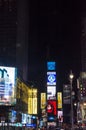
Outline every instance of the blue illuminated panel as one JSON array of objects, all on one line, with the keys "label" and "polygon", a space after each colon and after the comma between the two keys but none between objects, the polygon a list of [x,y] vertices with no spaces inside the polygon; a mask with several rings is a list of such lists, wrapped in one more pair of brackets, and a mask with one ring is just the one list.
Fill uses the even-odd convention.
[{"label": "blue illuminated panel", "polygon": [[47,70],[51,70],[52,71],[56,69],[56,62],[47,62]]},{"label": "blue illuminated panel", "polygon": [[17,88],[16,84],[17,72],[17,68],[14,67],[0,66],[0,105],[7,105],[5,106],[10,105],[15,105],[16,103],[16,95],[15,97],[16,93],[16,86]]},{"label": "blue illuminated panel", "polygon": [[47,72],[47,85],[56,85],[56,72]]}]

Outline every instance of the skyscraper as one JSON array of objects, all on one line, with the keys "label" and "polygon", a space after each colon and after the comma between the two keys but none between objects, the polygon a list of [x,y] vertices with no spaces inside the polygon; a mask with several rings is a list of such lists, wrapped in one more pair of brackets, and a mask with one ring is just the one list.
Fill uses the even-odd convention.
[{"label": "skyscraper", "polygon": [[27,80],[28,58],[28,15],[27,0],[0,0],[0,65],[9,66],[13,66],[17,67],[19,71],[19,75],[25,80]]},{"label": "skyscraper", "polygon": [[19,1],[15,0],[17,1],[17,35],[16,50],[16,60],[17,66],[19,69],[19,75],[23,77],[22,78],[26,81],[28,77],[28,50],[29,38],[28,40],[29,34],[29,5],[28,0],[17,0]]},{"label": "skyscraper", "polygon": [[17,23],[17,7],[16,9],[17,5],[16,0],[0,0],[0,65],[9,65],[14,66],[16,62],[16,56],[15,58],[16,50],[16,39]]},{"label": "skyscraper", "polygon": [[80,20],[81,24],[81,37],[80,41],[81,45],[81,70],[84,72],[86,72],[86,11],[85,4],[86,2],[83,2],[82,0],[81,5],[80,16],[81,20],[80,18],[81,22]]}]

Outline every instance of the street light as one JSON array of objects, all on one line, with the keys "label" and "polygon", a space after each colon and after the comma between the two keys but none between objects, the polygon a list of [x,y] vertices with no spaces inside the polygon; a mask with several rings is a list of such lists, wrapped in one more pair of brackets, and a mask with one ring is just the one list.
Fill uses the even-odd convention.
[{"label": "street light", "polygon": [[71,130],[74,130],[74,126],[73,117],[73,106],[72,93],[72,84],[74,76],[71,70],[69,76],[70,84],[70,88],[71,98],[70,96],[71,104]]}]

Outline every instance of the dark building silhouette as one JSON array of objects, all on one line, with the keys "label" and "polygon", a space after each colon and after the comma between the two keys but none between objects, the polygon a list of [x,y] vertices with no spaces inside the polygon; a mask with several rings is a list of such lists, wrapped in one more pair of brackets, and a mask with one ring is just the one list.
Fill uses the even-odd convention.
[{"label": "dark building silhouette", "polygon": [[[30,72],[29,77],[32,81],[33,76],[34,75],[30,76],[32,72],[37,78],[36,73],[34,73],[36,66],[38,73],[41,73],[41,70],[40,63],[44,63],[45,53],[46,47],[44,48],[45,43],[46,44],[50,44],[52,41],[52,44],[48,46],[52,46],[55,41],[56,43],[52,48],[58,43],[58,46],[61,42],[60,43],[58,39],[60,38],[64,40],[68,38],[69,36],[64,35],[64,38],[63,35],[65,32],[66,28],[63,28],[63,26],[62,22],[65,24],[67,20],[68,11],[69,7],[71,7],[69,3],[69,6],[66,5],[68,9],[67,10],[63,9],[61,9],[64,2],[60,3],[59,1],[58,3],[54,2],[53,5],[51,1],[48,6],[48,2],[41,3],[42,2],[36,3],[37,2],[32,3],[32,1],[24,0],[0,0],[0,65],[10,66],[14,66],[18,67],[19,71],[19,75],[25,80],[27,80],[28,74],[28,67]],[[74,37],[72,38],[73,40],[69,46],[71,46],[70,49],[66,48],[65,50],[67,50],[65,54],[70,56],[72,50],[73,52],[74,50],[74,55],[72,56],[69,58],[67,67],[64,68],[65,70],[69,68],[66,68],[69,67],[69,63],[70,61],[71,66],[74,70],[76,74],[76,67],[78,71],[77,74],[81,73],[79,71],[86,71],[86,20],[86,16],[85,1],[82,1],[78,3],[78,6],[75,2],[76,7],[74,6],[73,10],[74,9],[75,9],[73,14],[76,14],[76,17],[74,17],[70,15],[71,17],[68,16],[70,18],[69,22],[74,18],[76,19],[77,25],[74,21],[74,26],[76,30],[73,30]],[[57,55],[58,49],[56,52],[56,47],[54,52],[50,47],[50,49],[52,53],[50,56],[54,57],[54,59],[58,60],[62,63],[60,60],[59,56],[60,50],[58,54]],[[73,64],[72,66],[72,62],[76,62],[76,58],[77,60],[77,65]],[[58,32],[56,36],[51,34],[55,31],[55,35],[57,31]],[[59,15],[62,10],[64,10],[64,14]],[[43,58],[40,58],[39,53],[42,54],[43,52],[44,56],[40,56]],[[65,15],[64,23],[61,19],[61,15],[63,19]],[[76,44],[76,42],[80,42],[76,45],[72,45],[72,42]],[[37,57],[41,59],[34,59],[36,53]],[[71,25],[71,22],[69,26],[69,24],[66,25],[69,27],[73,24],[73,21]],[[79,50],[75,57],[75,55],[77,49],[79,49]],[[52,24],[50,22],[54,17]],[[32,64],[36,64],[35,68]],[[69,11],[72,15],[71,9]],[[62,32],[62,27],[63,29],[63,34],[61,34]],[[79,47],[80,45],[81,42],[81,48]],[[71,57],[74,59],[72,60],[71,61]],[[45,21],[42,23],[43,19]],[[41,40],[41,36],[42,38],[44,40]],[[75,38],[79,40],[76,40],[75,42]],[[29,48],[29,44],[30,46],[31,50]],[[64,52],[62,48],[62,53]],[[35,44],[38,42],[38,45]],[[29,62],[28,59],[28,55],[29,57]],[[30,13],[32,14],[30,17]],[[63,45],[63,41],[62,40],[62,43]],[[30,67],[28,65],[29,63]],[[44,77],[44,76],[45,75],[41,76]],[[49,10],[52,9],[51,11]],[[60,12],[57,11],[59,10]],[[49,31],[52,30],[51,32]],[[76,33],[77,35],[74,34]],[[49,43],[46,42],[48,41]],[[39,50],[37,49],[40,48]],[[72,49],[71,51],[69,50]],[[46,3],[46,7],[45,4]],[[29,53],[28,50],[29,49]]]},{"label": "dark building silhouette", "polygon": [[15,58],[16,50],[16,39],[17,23],[17,4],[15,0],[9,1],[11,0],[0,0],[0,65],[10,65],[14,66],[16,62],[16,56]]},{"label": "dark building silhouette", "polygon": [[80,31],[81,37],[80,35],[81,39],[80,37],[81,49],[81,70],[84,72],[86,72],[86,8],[85,7],[86,3],[84,0],[83,2],[82,0],[81,4],[80,8],[81,6],[80,11],[80,20],[81,26],[80,27],[81,31],[80,29],[81,33]]},{"label": "dark building silhouette", "polygon": [[0,0],[0,65],[9,66],[13,66],[17,67],[19,71],[19,75],[25,80],[27,80],[28,64],[28,28],[28,12],[29,14],[28,7],[27,8],[28,4],[27,5],[28,0]]}]

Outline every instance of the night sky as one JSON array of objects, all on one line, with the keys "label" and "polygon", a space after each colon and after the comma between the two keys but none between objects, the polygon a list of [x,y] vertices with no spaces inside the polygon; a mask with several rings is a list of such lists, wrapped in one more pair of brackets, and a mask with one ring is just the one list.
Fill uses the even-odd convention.
[{"label": "night sky", "polygon": [[51,1],[44,0],[44,1],[37,2],[39,1],[31,1],[29,4],[30,8],[29,13],[29,72],[28,76],[29,80],[33,81],[35,85],[36,85],[40,88],[44,88],[45,85],[46,87],[46,82],[47,60],[50,61],[48,60],[56,61],[56,63],[57,79],[59,88],[64,84],[68,82],[68,75],[71,69],[75,75],[75,79],[76,78],[79,76],[80,70],[80,25],[80,4],[78,0],[78,3],[73,0],[66,1],[62,0],[54,0],[53,2],[50,0]]}]

